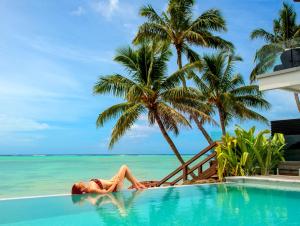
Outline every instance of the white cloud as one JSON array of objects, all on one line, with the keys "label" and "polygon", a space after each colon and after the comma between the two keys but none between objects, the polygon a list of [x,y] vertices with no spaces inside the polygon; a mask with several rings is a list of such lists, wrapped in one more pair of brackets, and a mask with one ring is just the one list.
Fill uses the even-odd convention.
[{"label": "white cloud", "polygon": [[159,130],[159,129],[156,125],[152,126],[145,125],[139,124],[134,124],[127,134],[126,133],[126,137],[131,138],[136,138],[147,137],[154,133],[158,132]]},{"label": "white cloud", "polygon": [[138,9],[137,5],[129,4],[131,3],[126,3],[125,1],[113,0],[94,0],[90,5],[92,10],[108,20],[111,20],[112,18],[121,20],[122,22],[127,21],[135,20],[139,18],[138,15]]},{"label": "white cloud", "polygon": [[42,36],[24,37],[17,36],[17,39],[21,40],[25,44],[38,51],[58,57],[66,59],[75,61],[79,61],[87,63],[92,62],[96,62],[113,63],[113,51],[100,52],[100,51],[89,50],[80,48],[66,44],[62,45],[63,44],[56,44],[56,40],[51,40]]},{"label": "white cloud", "polygon": [[78,6],[75,10],[71,11],[71,15],[78,16],[84,15],[86,12],[85,8],[81,6]]},{"label": "white cloud", "polygon": [[34,120],[33,118],[18,117],[1,114],[0,117],[0,145],[6,146],[6,148],[14,146],[18,146],[23,147],[30,145],[34,145],[38,140],[44,139],[44,135],[40,134],[41,131],[47,130],[51,128],[47,123]]},{"label": "white cloud", "polygon": [[35,131],[39,131],[49,129],[50,127],[47,123],[39,122],[32,119],[26,118],[17,117],[13,117],[6,115],[0,115],[0,133],[22,132]]},{"label": "white cloud", "polygon": [[119,6],[119,0],[101,0],[93,2],[92,7],[95,11],[99,13],[103,16],[107,18],[110,18],[117,10],[118,12]]}]

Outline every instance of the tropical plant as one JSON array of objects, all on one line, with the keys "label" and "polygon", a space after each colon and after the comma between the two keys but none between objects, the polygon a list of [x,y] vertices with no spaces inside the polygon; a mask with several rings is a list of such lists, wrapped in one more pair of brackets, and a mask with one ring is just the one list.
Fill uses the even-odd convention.
[{"label": "tropical plant", "polygon": [[[202,73],[201,77],[197,76],[193,73],[193,79],[200,93],[202,98],[205,98],[206,104],[211,106],[218,114],[223,135],[226,135],[226,126],[234,117],[242,120],[249,119],[258,120],[264,122],[268,122],[268,120],[263,116],[255,111],[254,108],[261,109],[269,109],[269,103],[264,98],[257,85],[245,85],[242,75],[238,73],[234,73],[234,66],[236,62],[242,60],[240,57],[231,52],[226,52],[222,51],[211,55],[206,55],[203,57],[202,68]],[[213,110],[209,113],[212,114]]]},{"label": "tropical plant", "polygon": [[167,63],[171,55],[168,46],[161,43],[143,43],[135,49],[130,47],[119,49],[114,60],[125,68],[128,73],[128,76],[117,74],[102,76],[94,87],[94,94],[112,94],[117,97],[123,98],[124,102],[110,107],[102,112],[97,119],[97,126],[100,127],[109,120],[117,117],[118,119],[112,131],[109,146],[110,148],[131,128],[141,115],[147,114],[149,123],[151,126],[156,123],[159,127],[164,137],[181,163],[185,163],[174,143],[167,132],[173,132],[176,136],[179,132],[179,126],[191,127],[189,121],[184,117],[183,113],[189,111],[205,116],[205,114],[199,111],[201,103],[197,100],[192,88],[187,87],[183,88],[179,87],[182,76],[195,67],[197,63],[187,65],[178,71],[168,77],[166,76],[167,68]]},{"label": "tropical plant", "polygon": [[272,138],[265,136],[271,132],[267,130],[260,131],[256,136],[255,133],[255,127],[253,127],[248,131],[244,130],[239,127],[235,128],[235,136],[231,136],[227,133],[222,139],[222,143],[220,143],[216,149],[218,162],[218,175],[221,180],[225,176],[239,176],[252,175],[256,174],[258,169],[260,169],[260,175],[268,175],[270,171],[276,167],[280,161],[284,161],[283,154],[285,143],[284,138],[282,134],[274,134]]},{"label": "tropical plant", "polygon": [[284,161],[283,154],[283,149],[285,146],[285,140],[283,134],[280,134],[276,133],[271,139],[265,138],[267,137],[263,135],[265,134],[269,134],[271,132],[269,131],[265,131],[258,134],[256,140],[257,140],[255,144],[254,143],[253,148],[258,165],[261,170],[261,174],[264,175],[268,175],[271,169],[273,169],[277,166],[279,162]]},{"label": "tropical plant", "polygon": [[[283,52],[287,49],[290,49],[300,47],[300,26],[297,22],[297,15],[293,7],[287,3],[283,3],[283,7],[279,12],[279,17],[273,21],[273,31],[269,32],[262,28],[255,29],[251,34],[251,39],[257,39],[259,38],[264,40],[266,44],[261,47],[256,53],[255,58],[256,65],[252,71],[250,77],[251,81],[255,81],[258,74],[262,74],[273,67],[279,54]],[[300,110],[300,102],[299,97],[297,93],[294,93],[295,99],[299,112]]]},{"label": "tropical plant", "polygon": [[226,31],[226,24],[219,10],[211,9],[206,11],[195,19],[193,19],[193,7],[195,3],[195,0],[169,0],[168,6],[166,11],[160,14],[154,10],[154,8],[150,5],[142,7],[140,11],[140,15],[147,18],[149,20],[141,25],[135,38],[133,43],[137,43],[146,40],[162,41],[171,44],[176,48],[177,58],[177,63],[180,70],[183,66],[182,61],[182,56],[184,53],[191,63],[199,59],[198,54],[189,47],[192,45],[207,47],[224,48],[233,48],[233,46],[230,42],[226,41],[220,37],[213,34],[216,31]]}]

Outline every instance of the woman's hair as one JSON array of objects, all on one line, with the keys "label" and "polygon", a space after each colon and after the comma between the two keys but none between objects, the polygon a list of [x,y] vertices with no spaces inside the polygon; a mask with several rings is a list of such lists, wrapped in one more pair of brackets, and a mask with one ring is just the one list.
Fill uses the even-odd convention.
[{"label": "woman's hair", "polygon": [[83,187],[84,187],[82,183],[75,183],[72,187],[71,193],[76,195],[77,194],[83,194],[84,192],[83,191]]}]

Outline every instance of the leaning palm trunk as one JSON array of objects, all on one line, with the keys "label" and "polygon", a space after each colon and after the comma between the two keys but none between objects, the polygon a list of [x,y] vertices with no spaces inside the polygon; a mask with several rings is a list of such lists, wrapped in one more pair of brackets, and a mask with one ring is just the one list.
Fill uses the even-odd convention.
[{"label": "leaning palm trunk", "polygon": [[183,65],[182,67],[182,49],[180,47],[176,47],[177,53],[177,62],[179,69],[182,69]]},{"label": "leaning palm trunk", "polygon": [[203,126],[203,125],[199,120],[197,117],[198,116],[193,115],[192,117],[198,128],[202,133],[204,137],[205,137],[209,144],[212,144],[213,142],[213,140],[212,139]]},{"label": "leaning palm trunk", "polygon": [[176,156],[181,163],[182,164],[186,163],[185,162],[179,152],[177,148],[172,140],[165,129],[162,122],[160,118],[157,114],[155,114],[155,118],[158,125],[164,137],[170,146]]},{"label": "leaning palm trunk", "polygon": [[294,93],[294,95],[297,107],[297,108],[300,113],[300,105],[299,94],[298,93]]},{"label": "leaning palm trunk", "polygon": [[220,109],[219,110],[219,115],[220,123],[222,131],[222,132],[223,137],[226,133],[226,129],[224,116]]},{"label": "leaning palm trunk", "polygon": [[[185,162],[179,152],[177,148],[165,129],[163,124],[160,118],[156,113],[155,115],[155,119],[164,137],[170,146],[177,158],[181,163],[182,165],[186,163]],[[192,171],[191,175],[195,180],[196,176]],[[188,169],[189,171],[189,168]]]},{"label": "leaning palm trunk", "polygon": [[[178,47],[176,47],[177,53],[177,62],[178,68],[180,71],[183,67],[182,62],[182,48]],[[182,82],[183,87],[186,87],[186,80],[184,76],[183,76],[181,80]]]}]

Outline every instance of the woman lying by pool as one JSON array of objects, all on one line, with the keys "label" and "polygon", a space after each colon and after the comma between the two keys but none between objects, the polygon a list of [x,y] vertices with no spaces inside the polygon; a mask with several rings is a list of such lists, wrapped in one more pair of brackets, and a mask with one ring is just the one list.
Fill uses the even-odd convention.
[{"label": "woman lying by pool", "polygon": [[86,183],[82,182],[75,183],[72,188],[72,194],[82,194],[93,193],[104,194],[118,191],[122,188],[124,179],[126,178],[127,180],[131,182],[133,188],[138,190],[147,188],[137,180],[132,174],[129,169],[126,165],[123,165],[119,170],[119,172],[113,177],[109,180],[99,179],[93,179]]}]

